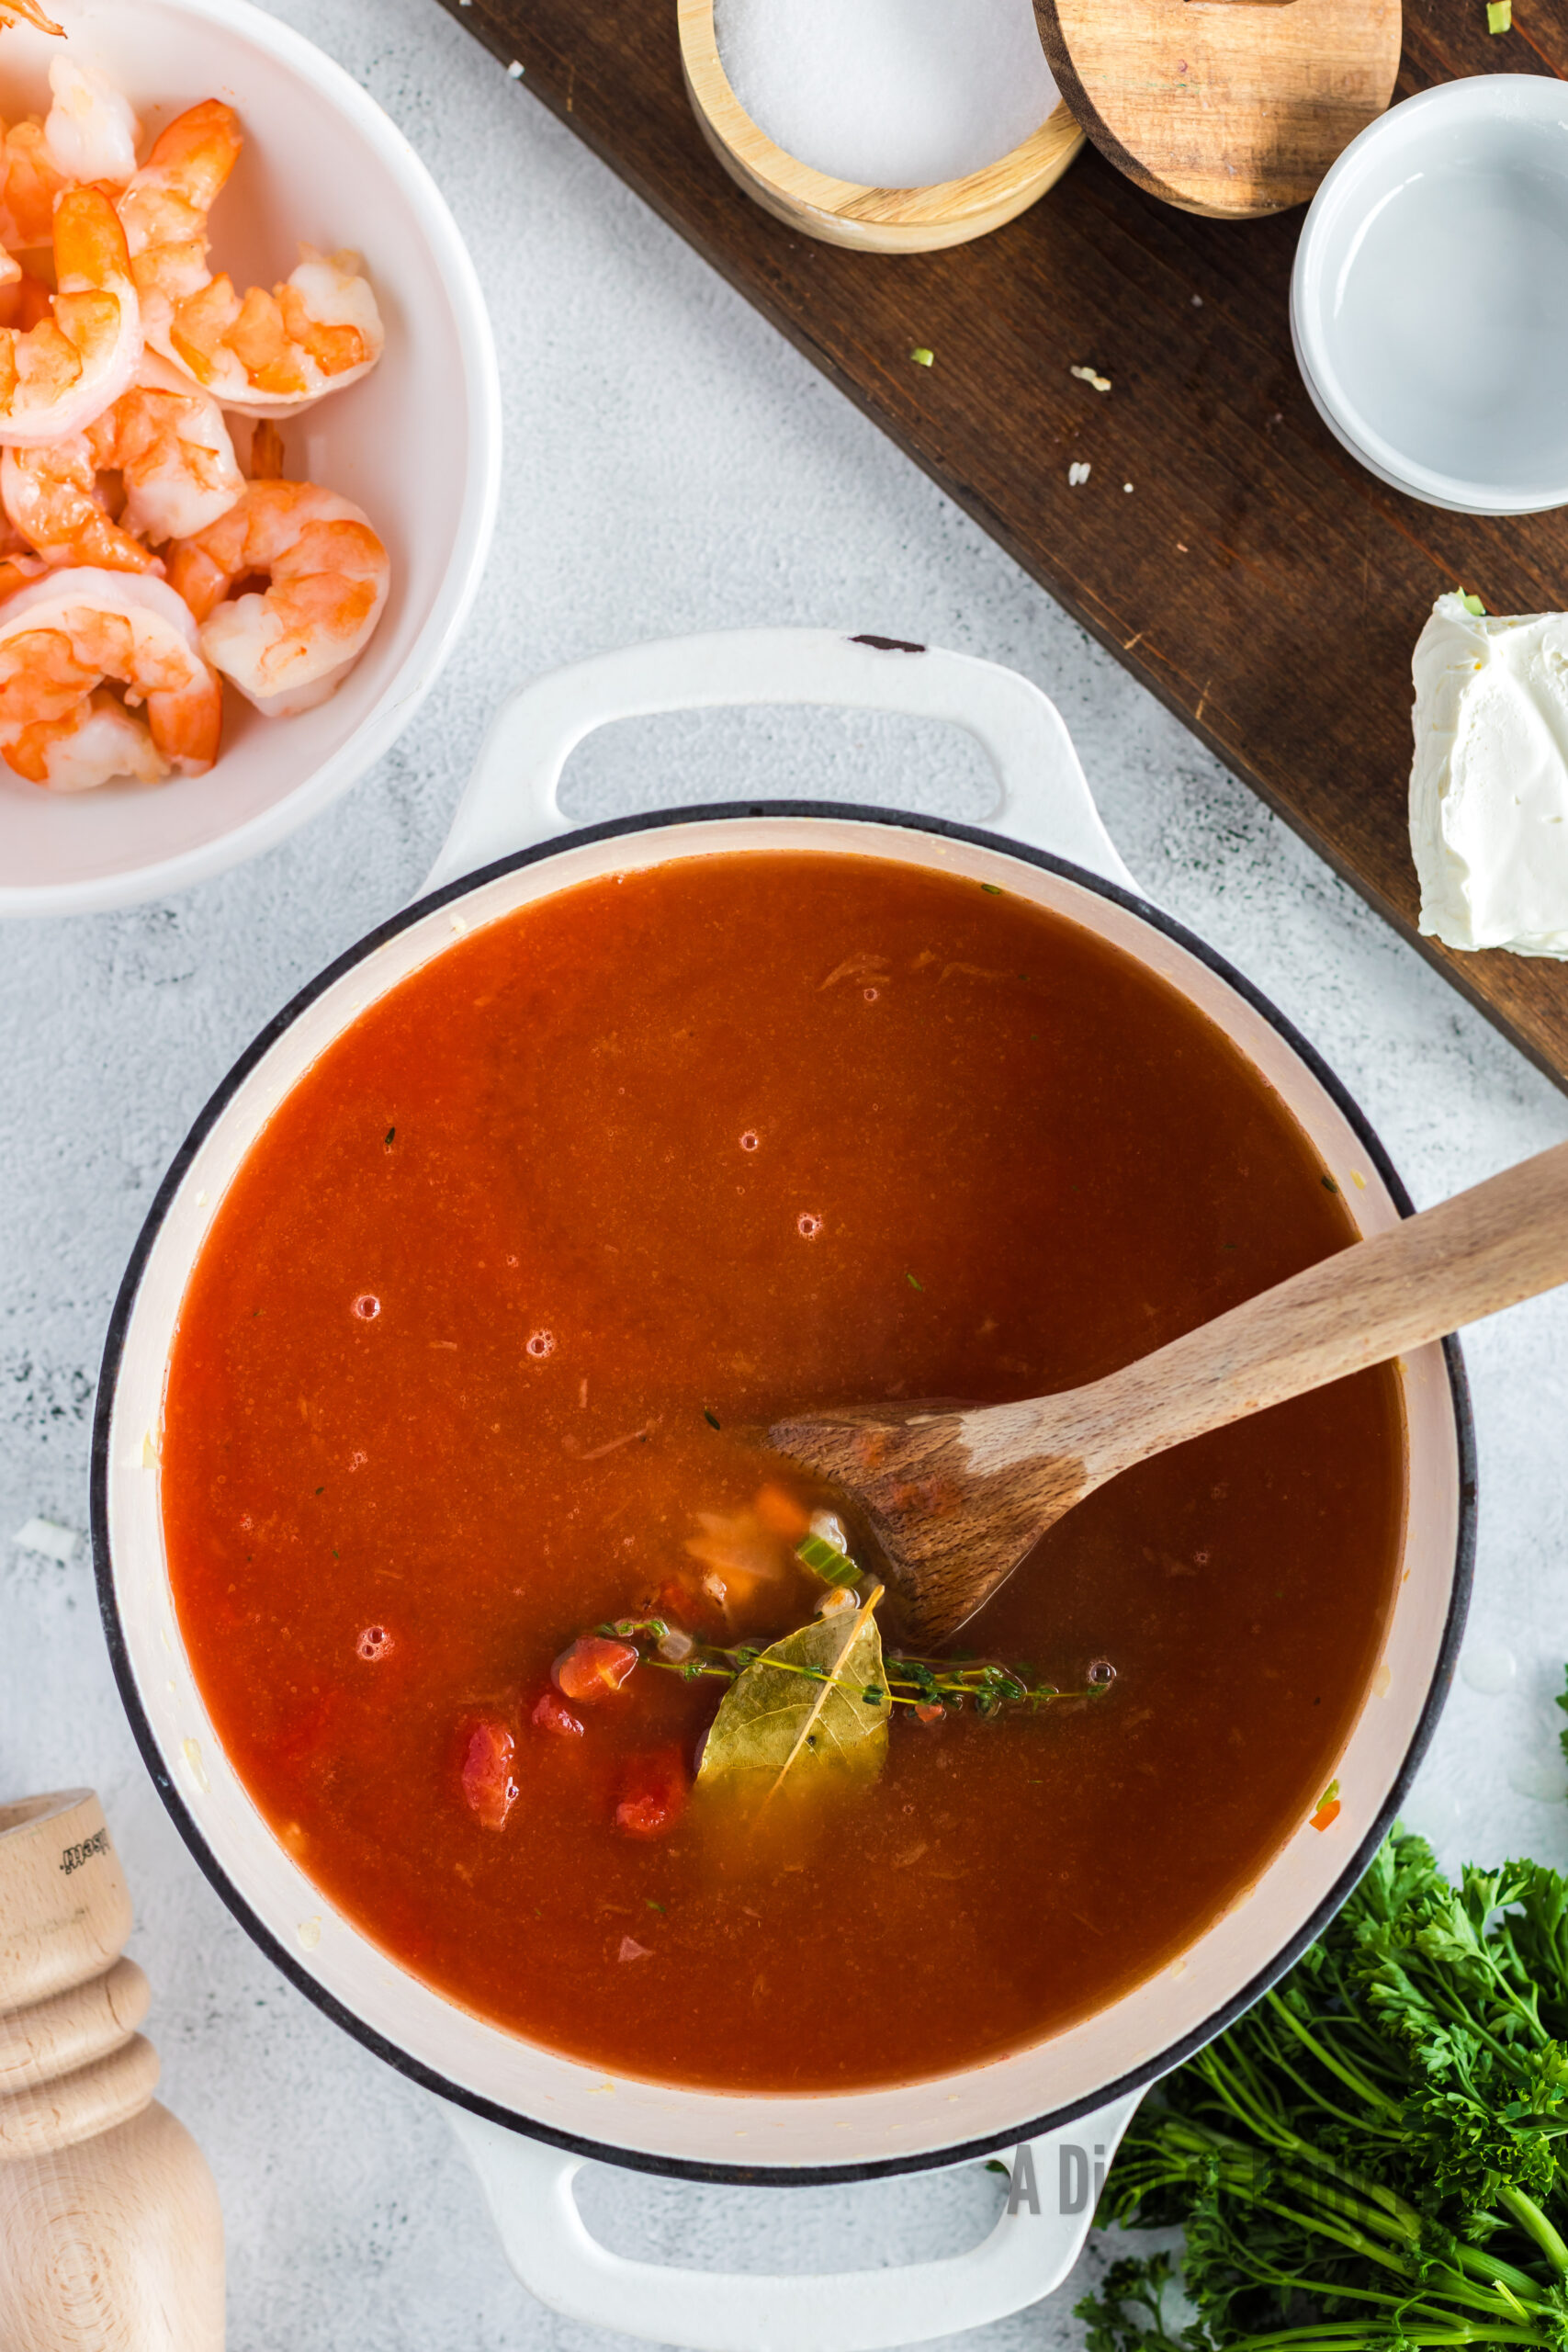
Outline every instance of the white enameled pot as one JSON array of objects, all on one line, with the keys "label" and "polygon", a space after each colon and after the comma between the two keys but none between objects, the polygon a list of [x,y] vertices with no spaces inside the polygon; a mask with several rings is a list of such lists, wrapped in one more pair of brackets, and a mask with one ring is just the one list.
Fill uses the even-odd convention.
[{"label": "white enameled pot", "polygon": [[[104,1614],[122,1693],[154,1779],[198,1861],[246,1928],[301,1989],[367,2044],[448,2102],[516,2271],[538,2297],[571,2316],[637,2336],[720,2352],[868,2352],[947,2335],[1017,2310],[1058,2284],[1077,2255],[1093,2205],[1084,2185],[1113,2150],[1140,2091],[1253,2001],[1342,1902],[1388,1825],[1446,1693],[1468,1591],[1474,1508],[1470,1430],[1458,1351],[1432,1345],[1399,1365],[1409,1445],[1403,1573],[1382,1654],[1337,1768],[1343,1811],[1325,1833],[1303,1822],[1248,1890],[1177,1962],[1080,2024],[1009,2058],[901,2087],[817,2096],[736,2096],[604,2075],[469,2015],[397,1964],[330,1905],[273,1836],[223,1754],[187,1659],[172,1600],[159,1513],[158,1449],[166,1366],[186,1282],[225,1190],[271,1112],[316,1057],[376,999],[476,929],[589,878],[685,858],[781,848],[881,858],[997,884],[1093,930],[1184,992],[1228,1034],[1303,1125],[1365,1234],[1389,1227],[1409,1206],[1376,1140],[1336,1081],[1280,1016],[1216,956],[1140,899],[1099,820],[1061,718],[1045,696],[1018,675],[968,657],[817,631],[749,631],[642,646],[547,676],[515,696],[496,719],[425,896],[341,958],[268,1025],[212,1098],[161,1187],[127,1274],[109,1331],[95,1440],[95,1542]],[[795,703],[887,709],[957,722],[980,741],[1000,780],[994,833],[913,816],[805,803],[739,803],[566,831],[556,793],[566,757],[592,729],[611,719],[700,706]],[[571,2177],[587,2156],[690,2178],[762,2184],[846,2181],[964,2161],[1030,2141],[1039,2211],[1021,2194],[980,2246],[949,2260],[825,2278],[716,2276],[622,2259],[590,2239],[572,2202]]]}]

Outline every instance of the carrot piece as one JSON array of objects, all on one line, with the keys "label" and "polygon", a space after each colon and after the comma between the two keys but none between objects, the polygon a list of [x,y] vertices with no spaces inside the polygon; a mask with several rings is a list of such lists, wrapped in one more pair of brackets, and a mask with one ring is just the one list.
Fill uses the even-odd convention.
[{"label": "carrot piece", "polygon": [[763,1526],[794,1544],[805,1536],[810,1527],[810,1513],[805,1506],[780,1486],[770,1483],[762,1487],[757,1494],[754,1506],[757,1517]]},{"label": "carrot piece", "polygon": [[1321,1804],[1311,1819],[1311,1826],[1319,1832],[1326,1831],[1338,1817],[1342,1809],[1340,1801],[1337,1797]]},{"label": "carrot piece", "polygon": [[494,1718],[480,1718],[469,1727],[464,1747],[461,1778],[464,1798],[483,1826],[497,1831],[502,1829],[519,1792],[512,1772],[516,1746],[511,1730]]},{"label": "carrot piece", "polygon": [[555,1660],[551,1678],[565,1697],[582,1704],[596,1704],[620,1688],[639,1661],[637,1649],[625,1642],[598,1636],[584,1636],[577,1640]]},{"label": "carrot piece", "polygon": [[684,1758],[679,1747],[673,1745],[634,1758],[626,1769],[615,1814],[615,1826],[624,1834],[644,1839],[657,1838],[671,1828],[684,1809],[691,1786]]}]

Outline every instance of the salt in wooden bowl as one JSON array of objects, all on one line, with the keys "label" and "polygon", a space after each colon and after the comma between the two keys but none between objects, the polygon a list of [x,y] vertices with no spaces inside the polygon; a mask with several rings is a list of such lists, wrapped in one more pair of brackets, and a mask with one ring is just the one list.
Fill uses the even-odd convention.
[{"label": "salt in wooden bowl", "polygon": [[773,217],[814,238],[866,252],[909,253],[936,250],[972,240],[1007,224],[1058,181],[1084,142],[1084,132],[1060,98],[1047,119],[1018,145],[992,164],[964,176],[919,187],[874,187],[835,177],[798,161],[768,137],[737,98],[719,53],[713,0],[676,0],[683,77],[699,128],[718,161],[740,187]]}]

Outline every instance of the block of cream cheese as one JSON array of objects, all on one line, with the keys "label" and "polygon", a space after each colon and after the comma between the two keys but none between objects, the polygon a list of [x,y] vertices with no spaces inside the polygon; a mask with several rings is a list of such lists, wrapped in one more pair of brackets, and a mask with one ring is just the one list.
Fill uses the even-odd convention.
[{"label": "block of cream cheese", "polygon": [[1438,597],[1414,651],[1415,750],[1410,786],[1410,833],[1421,890],[1420,930],[1458,949],[1501,949],[1568,960],[1568,614],[1508,616],[1474,615],[1458,592]]}]

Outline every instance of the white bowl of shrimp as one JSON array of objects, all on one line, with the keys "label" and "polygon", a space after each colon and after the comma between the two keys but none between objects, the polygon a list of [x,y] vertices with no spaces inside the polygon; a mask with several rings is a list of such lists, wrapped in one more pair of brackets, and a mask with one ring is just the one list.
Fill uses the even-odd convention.
[{"label": "white bowl of shrimp", "polygon": [[[500,397],[493,342],[472,265],[441,195],[401,134],[340,67],[246,0],[50,0],[59,35],[25,21],[0,30],[0,914],[60,914],[110,908],[164,895],[269,847],[353,783],[404,728],[451,650],[483,569],[500,483]],[[42,14],[42,0],[12,0],[0,13]]]}]

